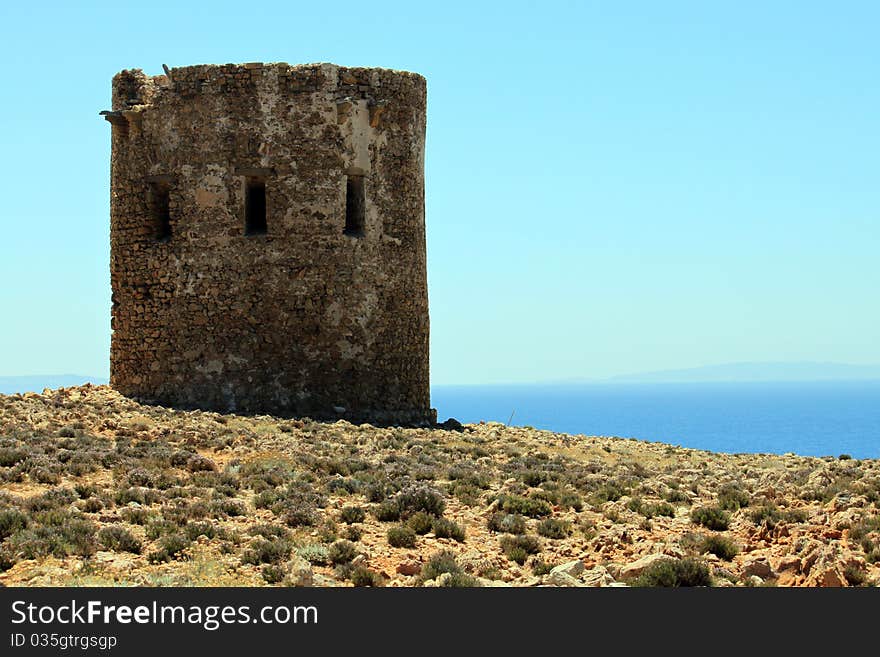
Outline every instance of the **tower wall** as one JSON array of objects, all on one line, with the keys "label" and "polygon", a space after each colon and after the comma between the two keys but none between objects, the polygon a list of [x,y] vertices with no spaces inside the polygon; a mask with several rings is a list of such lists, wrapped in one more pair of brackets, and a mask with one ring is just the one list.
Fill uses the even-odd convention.
[{"label": "tower wall", "polygon": [[113,77],[113,110],[103,114],[113,124],[111,180],[112,385],[124,394],[168,406],[390,423],[420,424],[435,421],[429,398],[428,321],[424,204],[425,79],[415,73],[329,65],[248,64],[176,68],[151,78],[136,70],[126,70]]}]

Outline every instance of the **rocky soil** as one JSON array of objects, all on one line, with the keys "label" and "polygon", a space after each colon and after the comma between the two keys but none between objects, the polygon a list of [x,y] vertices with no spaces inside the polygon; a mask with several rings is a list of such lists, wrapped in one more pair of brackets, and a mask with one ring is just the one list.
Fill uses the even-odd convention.
[{"label": "rocky soil", "polygon": [[0,582],[7,586],[83,585],[228,586],[376,586],[877,586],[880,581],[880,461],[767,455],[725,455],[627,439],[562,434],[492,423],[429,429],[406,429],[173,410],[137,404],[105,386],[87,386],[0,397]]}]

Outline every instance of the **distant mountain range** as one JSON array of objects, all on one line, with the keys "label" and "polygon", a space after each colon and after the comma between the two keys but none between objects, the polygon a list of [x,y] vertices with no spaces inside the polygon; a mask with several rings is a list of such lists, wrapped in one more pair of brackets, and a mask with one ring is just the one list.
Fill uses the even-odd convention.
[{"label": "distant mountain range", "polygon": [[98,384],[108,384],[108,378],[95,377],[73,374],[62,374],[60,375],[37,375],[15,376],[0,376],[0,394],[10,394],[28,392],[41,392],[45,388],[55,388],[81,385],[87,382]]},{"label": "distant mountain range", "polygon": [[[737,382],[852,381],[880,380],[880,365],[859,365],[819,362],[750,362],[713,365],[692,368],[667,370],[621,375],[600,379],[577,378],[555,382],[564,384],[589,383],[670,383]],[[107,384],[109,379],[102,377],[95,377],[73,374],[54,375],[0,376],[0,394],[12,394],[22,392],[41,392],[45,388],[54,388],[81,385],[87,382],[95,384]]]},{"label": "distant mountain range", "polygon": [[819,362],[749,362],[714,365],[684,369],[667,370],[616,376],[603,380],[609,382],[633,383],[640,382],[648,383],[701,382],[750,382],[809,381],[880,380],[880,365],[859,365]]}]

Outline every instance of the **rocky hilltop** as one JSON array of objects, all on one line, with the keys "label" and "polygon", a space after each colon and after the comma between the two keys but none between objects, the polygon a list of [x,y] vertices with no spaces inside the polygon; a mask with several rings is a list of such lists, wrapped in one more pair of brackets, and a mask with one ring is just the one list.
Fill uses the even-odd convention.
[{"label": "rocky hilltop", "polygon": [[0,581],[7,586],[83,585],[492,586],[876,586],[880,580],[880,461],[767,455],[727,455],[626,439],[562,434],[494,423],[408,429],[173,410],[137,404],[105,386],[83,386],[0,398]]}]

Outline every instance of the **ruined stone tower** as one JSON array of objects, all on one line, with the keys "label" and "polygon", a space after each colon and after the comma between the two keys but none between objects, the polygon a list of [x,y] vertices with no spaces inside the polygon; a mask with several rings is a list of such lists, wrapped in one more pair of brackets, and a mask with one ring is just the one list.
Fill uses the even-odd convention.
[{"label": "ruined stone tower", "polygon": [[325,65],[254,64],[166,68],[166,75],[149,77],[139,70],[124,70],[113,78],[113,109],[102,113],[112,125],[111,206],[111,259],[112,309],[111,385],[126,395],[169,406],[384,423],[419,424],[435,421],[429,398],[428,319],[424,201],[425,78],[409,72]]}]

